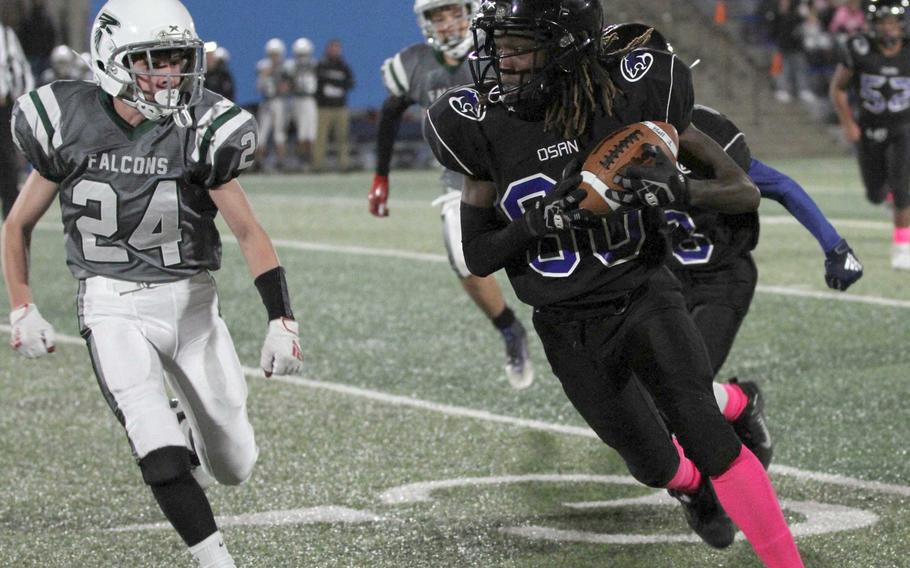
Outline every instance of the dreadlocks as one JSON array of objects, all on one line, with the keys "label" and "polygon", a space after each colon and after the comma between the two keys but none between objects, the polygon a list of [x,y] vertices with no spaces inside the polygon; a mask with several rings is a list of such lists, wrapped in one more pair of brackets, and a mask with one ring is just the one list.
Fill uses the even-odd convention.
[{"label": "dreadlocks", "polygon": [[608,70],[609,66],[633,50],[646,45],[650,39],[653,27],[624,46],[612,45],[620,39],[616,33],[608,33],[601,37],[600,45],[584,54],[572,72],[562,78],[561,91],[546,110],[545,119],[545,131],[561,131],[563,137],[570,139],[578,137],[585,129],[594,115],[599,104],[607,115],[611,115],[613,111],[613,100],[619,91],[610,77]]}]

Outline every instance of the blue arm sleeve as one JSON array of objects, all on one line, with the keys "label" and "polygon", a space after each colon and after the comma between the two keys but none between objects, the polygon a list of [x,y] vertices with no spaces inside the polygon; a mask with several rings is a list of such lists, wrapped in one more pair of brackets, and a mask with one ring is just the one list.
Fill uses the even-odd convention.
[{"label": "blue arm sleeve", "polygon": [[826,253],[833,250],[841,240],[840,236],[805,190],[792,178],[757,160],[753,159],[748,174],[759,189],[762,197],[772,199],[778,202],[812,234]]}]

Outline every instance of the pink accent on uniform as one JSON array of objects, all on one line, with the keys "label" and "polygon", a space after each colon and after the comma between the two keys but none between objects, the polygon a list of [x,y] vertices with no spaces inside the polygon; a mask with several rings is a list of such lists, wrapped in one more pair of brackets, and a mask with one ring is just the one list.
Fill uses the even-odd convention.
[{"label": "pink accent on uniform", "polygon": [[690,459],[686,457],[682,448],[674,436],[673,443],[678,453],[680,460],[679,467],[675,475],[666,486],[667,489],[671,489],[678,490],[684,493],[696,493],[701,482],[702,475],[695,465]]},{"label": "pink accent on uniform", "polygon": [[910,228],[904,227],[895,227],[893,235],[893,242],[896,244],[903,244],[910,243]]},{"label": "pink accent on uniform", "polygon": [[738,419],[748,404],[748,398],[739,385],[733,383],[722,385],[727,394],[728,398],[727,403],[722,411],[724,417],[728,422],[732,422]]},{"label": "pink accent on uniform", "polygon": [[731,519],[742,531],[758,556],[768,568],[805,568],[779,504],[774,488],[760,462],[744,445],[739,455],[722,475],[710,478],[719,501]]}]

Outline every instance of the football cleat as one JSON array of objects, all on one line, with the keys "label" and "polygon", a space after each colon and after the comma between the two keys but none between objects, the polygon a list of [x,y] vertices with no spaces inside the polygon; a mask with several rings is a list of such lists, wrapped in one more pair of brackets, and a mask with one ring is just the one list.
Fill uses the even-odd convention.
[{"label": "football cleat", "polygon": [[751,381],[740,382],[735,378],[729,380],[729,383],[738,385],[749,400],[740,416],[731,424],[741,441],[758,459],[766,470],[769,468],[773,454],[773,442],[767,426],[767,421],[764,411],[764,398],[757,384]]},{"label": "football cleat", "polygon": [[714,548],[721,549],[728,547],[734,542],[736,527],[721,506],[708,478],[704,476],[696,493],[690,494],[675,490],[668,490],[669,495],[677,500],[682,504],[685,517],[689,526],[705,543]]},{"label": "football cleat", "polygon": [[505,366],[506,376],[511,386],[516,390],[521,390],[527,388],[533,383],[534,377],[533,367],[529,357],[526,330],[517,318],[509,327],[500,330],[505,344],[507,362]]},{"label": "football cleat", "polygon": [[892,269],[905,271],[910,269],[910,244],[892,244],[891,265]]},{"label": "football cleat", "polygon": [[191,473],[203,490],[217,483],[212,475],[208,473],[202,465],[196,452],[193,436],[189,423],[180,403],[178,399],[171,399],[169,403],[177,418],[179,426],[187,442],[188,447],[190,451]]}]

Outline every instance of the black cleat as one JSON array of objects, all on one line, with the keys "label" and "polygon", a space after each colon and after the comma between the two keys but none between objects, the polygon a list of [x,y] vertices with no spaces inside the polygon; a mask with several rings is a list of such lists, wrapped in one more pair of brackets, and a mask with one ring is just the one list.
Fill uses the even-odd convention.
[{"label": "black cleat", "polygon": [[708,478],[704,477],[696,493],[692,494],[683,493],[677,490],[668,490],[669,495],[676,499],[682,504],[687,523],[692,529],[705,543],[714,548],[721,549],[728,547],[734,542],[736,527],[721,506]]},{"label": "black cleat", "polygon": [[737,384],[748,398],[748,402],[741,415],[731,424],[743,444],[758,458],[765,470],[769,468],[773,454],[773,442],[767,426],[767,422],[764,410],[764,401],[761,391],[756,383],[749,381],[739,382],[735,377],[728,382],[732,384]]}]

